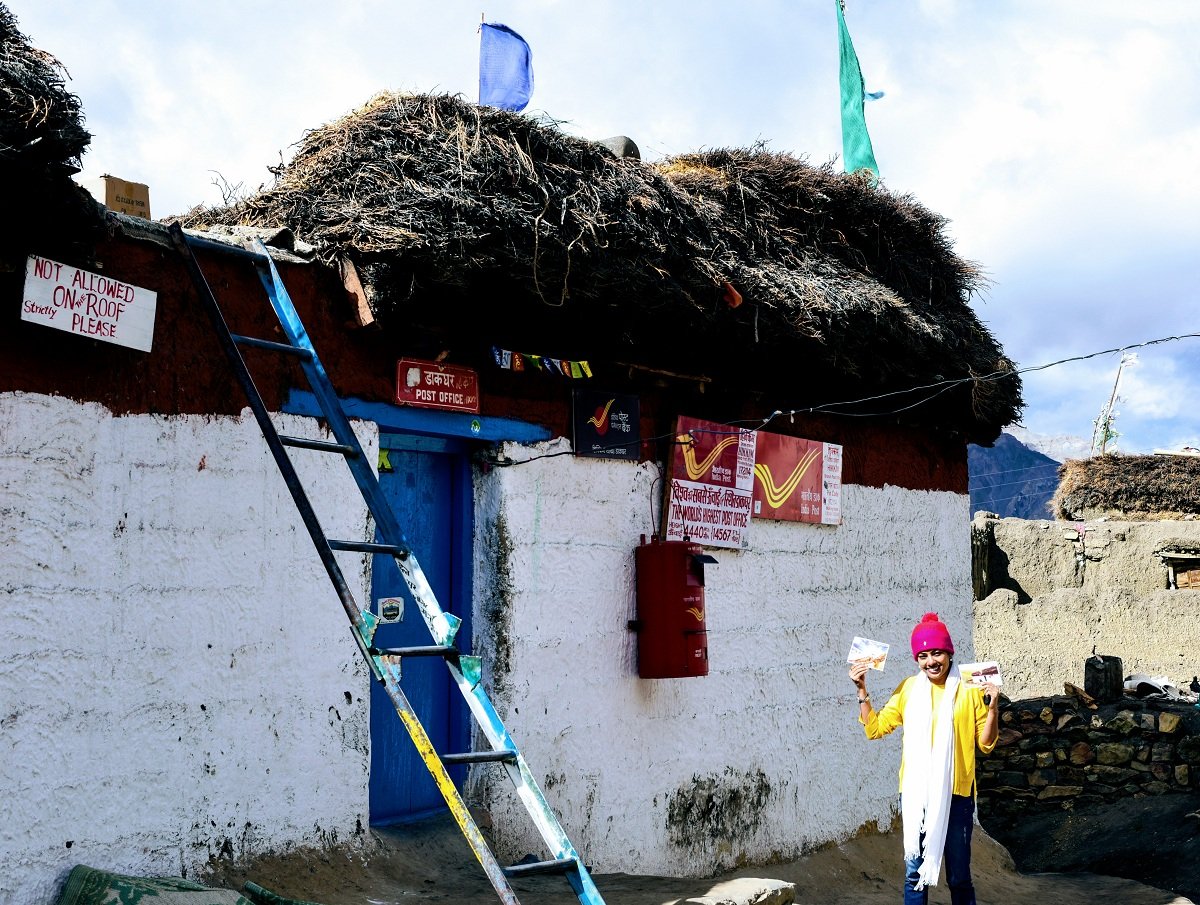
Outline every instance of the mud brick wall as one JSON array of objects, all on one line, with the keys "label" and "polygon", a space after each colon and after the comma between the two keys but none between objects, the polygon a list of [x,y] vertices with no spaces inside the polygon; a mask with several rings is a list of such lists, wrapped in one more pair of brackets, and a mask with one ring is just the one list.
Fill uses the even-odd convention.
[{"label": "mud brick wall", "polygon": [[[893,819],[898,739],[876,745],[865,740],[848,680],[830,681],[829,663],[845,661],[844,647],[856,634],[902,644],[923,611],[935,610],[952,626],[970,626],[970,605],[961,592],[970,557],[961,528],[967,502],[965,494],[843,484],[843,524],[835,527],[755,519],[751,549],[715,551],[719,562],[704,571],[710,674],[702,678],[643,680],[637,676],[636,637],[626,626],[636,616],[634,553],[639,534],[654,530],[647,501],[662,477],[656,465],[545,456],[571,447],[562,438],[537,446],[505,445],[505,455],[530,462],[480,475],[476,487],[475,649],[484,652],[484,676],[496,707],[524,753],[573,842],[602,870],[701,877],[738,865],[788,860],[823,842],[848,838],[870,820],[887,827]],[[470,774],[468,801],[490,813],[501,858],[518,859],[542,843],[502,772],[481,767]],[[787,744],[758,745],[747,740],[779,738],[782,730]],[[872,689],[884,697],[893,686],[879,681]],[[967,663],[967,633],[957,654]]]},{"label": "mud brick wall", "polygon": [[980,821],[1010,817],[1037,810],[1064,809],[1121,798],[1195,791],[1200,785],[1200,710],[1185,703],[1130,698],[1091,709],[1072,696],[1054,696],[1003,703],[1000,739],[992,754],[979,760],[977,772]]},{"label": "mud brick wall", "polygon": [[1083,663],[1095,653],[1120,656],[1125,675],[1138,672],[1154,676],[1165,675],[1182,688],[1200,671],[1200,621],[1179,616],[1193,612],[1200,599],[1200,588],[1171,589],[1163,551],[1200,548],[1200,521],[1062,523],[976,515],[971,528],[975,601],[973,639],[978,658],[1002,663],[1006,690],[1015,700],[1062,693],[1063,680],[1083,685]]}]

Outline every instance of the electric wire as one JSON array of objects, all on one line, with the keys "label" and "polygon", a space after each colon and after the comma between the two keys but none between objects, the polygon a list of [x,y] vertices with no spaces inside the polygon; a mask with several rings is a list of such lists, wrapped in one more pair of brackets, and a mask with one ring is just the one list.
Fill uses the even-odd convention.
[{"label": "electric wire", "polygon": [[985,500],[989,504],[994,504],[1006,502],[1010,500],[1015,500],[1024,497],[1036,497],[1044,495],[1043,493],[1033,492],[1021,493],[1012,496]]},{"label": "electric wire", "polygon": [[1003,475],[1032,470],[1052,467],[1057,469],[1063,463],[1055,462],[1017,468],[983,473],[972,473],[971,478]]},{"label": "electric wire", "polygon": [[1057,483],[1058,479],[1057,475],[1047,476],[988,485],[977,485],[973,487],[969,486],[969,491],[986,490],[991,490],[1002,487],[1020,485],[1041,483],[1051,481]]},{"label": "electric wire", "polygon": [[[836,401],[808,407],[786,410],[778,409],[761,419],[742,419],[721,423],[732,430],[725,431],[704,429],[695,432],[734,434],[745,431],[762,429],[778,417],[822,413],[845,417],[881,417],[903,413],[926,403],[952,388],[967,383],[996,382],[1022,374],[1041,371],[1067,364],[1088,360],[1102,356],[1188,339],[1200,339],[1200,331],[1171,335],[1056,360],[1028,367],[993,371],[987,374],[948,379],[850,400]],[[936,391],[912,404],[889,410],[869,413],[835,411],[839,408],[854,406],[924,390]],[[509,467],[547,458],[574,454],[573,449],[531,456],[520,460],[496,459],[493,464],[502,467]],[[643,439],[642,443],[659,441],[675,435],[674,431]],[[753,424],[757,422],[757,427],[749,429],[736,427],[742,424]],[[602,448],[619,448],[624,443]]]}]

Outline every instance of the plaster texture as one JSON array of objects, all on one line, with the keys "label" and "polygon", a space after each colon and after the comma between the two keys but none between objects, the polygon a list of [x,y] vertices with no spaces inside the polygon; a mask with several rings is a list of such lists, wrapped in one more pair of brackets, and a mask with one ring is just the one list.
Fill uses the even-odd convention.
[{"label": "plaster texture", "polygon": [[1167,590],[1167,571],[1156,551],[1171,546],[1200,548],[1200,522],[1182,521],[1068,523],[975,517],[973,532],[990,532],[988,595],[975,602],[974,644],[981,657],[1001,662],[1008,696],[1014,699],[1062,694],[1064,681],[1083,687],[1085,660],[1094,653],[1120,657],[1125,675],[1135,672],[1167,676],[1182,688],[1200,671],[1200,625],[1194,617],[1200,590]]},{"label": "plaster texture", "polygon": [[[253,417],[115,415],[100,405],[35,394],[0,393],[0,789],[4,790],[4,819],[0,824],[0,905],[49,903],[70,867],[80,862],[118,872],[194,876],[215,856],[234,857],[353,841],[367,823],[369,681],[340,606]],[[328,535],[365,539],[370,527],[351,479],[341,460],[301,450],[292,456]],[[341,559],[352,588],[366,599],[366,573],[361,556]],[[280,416],[277,424],[286,433],[319,436],[315,420]],[[359,434],[373,457],[374,432],[363,426]]]},{"label": "plaster texture", "polygon": [[[710,674],[701,678],[642,680],[636,674],[636,637],[626,626],[635,615],[634,547],[655,525],[662,486],[657,466],[559,456],[494,470],[477,487],[475,649],[485,657],[485,682],[576,847],[597,871],[704,876],[733,865],[791,858],[823,842],[845,838],[868,821],[891,825],[900,751],[898,735],[872,744],[863,735],[845,658],[854,635],[892,643],[887,672],[871,674],[871,690],[884,698],[913,669],[906,639],[921,612],[938,611],[958,637],[960,659],[971,658],[968,497],[957,493],[845,486],[843,524],[839,527],[754,520],[748,551],[709,550],[720,562],[706,568]],[[545,853],[499,769],[476,766],[470,778],[469,795],[491,811],[502,858]],[[514,461],[567,449],[562,441],[504,450]]]}]

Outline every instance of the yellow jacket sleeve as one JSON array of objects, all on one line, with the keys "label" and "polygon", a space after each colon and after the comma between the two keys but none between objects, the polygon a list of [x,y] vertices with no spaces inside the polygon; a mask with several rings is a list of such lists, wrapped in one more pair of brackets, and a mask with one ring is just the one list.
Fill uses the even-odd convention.
[{"label": "yellow jacket sleeve", "polygon": [[976,749],[986,755],[995,748],[995,742],[985,746],[978,741],[987,717],[988,707],[983,701],[984,689],[976,686],[964,686],[956,701],[954,716],[955,724],[955,741],[953,795],[974,796],[975,790]]},{"label": "yellow jacket sleeve", "polygon": [[988,706],[983,700],[985,689],[977,687],[970,687],[966,689],[971,701],[974,715],[974,737],[977,741],[978,750],[985,755],[991,753],[996,744],[996,740],[986,745],[978,741],[983,731],[988,715],[989,710]]},{"label": "yellow jacket sleeve", "polygon": [[881,710],[876,712],[872,707],[865,722],[860,713],[859,722],[864,725],[865,736],[869,739],[877,739],[889,734],[903,723],[903,715],[910,679],[905,679],[893,692]]}]

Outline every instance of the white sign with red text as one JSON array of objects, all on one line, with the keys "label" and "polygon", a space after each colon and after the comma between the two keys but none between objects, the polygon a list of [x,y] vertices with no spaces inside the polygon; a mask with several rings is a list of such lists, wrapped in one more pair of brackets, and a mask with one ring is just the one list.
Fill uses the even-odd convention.
[{"label": "white sign with red text", "polygon": [[688,539],[702,545],[737,549],[747,547],[754,484],[756,432],[679,415],[671,464],[665,535],[666,540]]},{"label": "white sign with red text", "polygon": [[23,320],[147,352],[151,351],[157,300],[156,292],[37,256],[29,256],[27,263],[21,314]]}]

